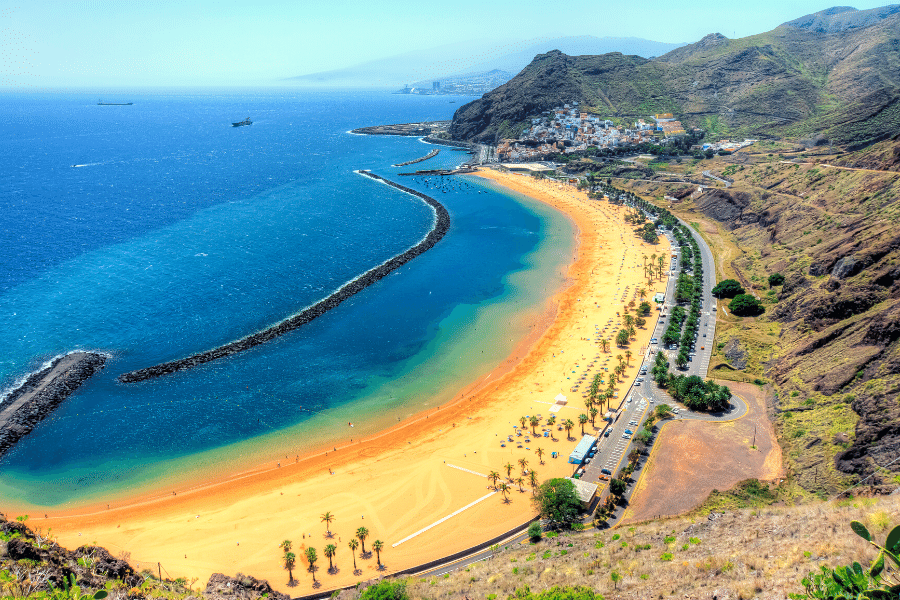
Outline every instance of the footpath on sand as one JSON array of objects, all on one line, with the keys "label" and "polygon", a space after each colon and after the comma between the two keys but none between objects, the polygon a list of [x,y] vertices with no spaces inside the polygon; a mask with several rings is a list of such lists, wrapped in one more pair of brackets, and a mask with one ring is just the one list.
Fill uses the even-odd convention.
[{"label": "footpath on sand", "polygon": [[[642,256],[670,250],[665,239],[652,246],[639,240],[624,219],[626,208],[592,200],[572,187],[512,174],[482,172],[486,178],[565,212],[577,227],[580,245],[567,274],[566,288],[554,296],[543,319],[534,324],[533,332],[495,371],[466,387],[449,403],[413,417],[384,432],[362,440],[312,452],[293,461],[294,452],[284,448],[277,459],[249,471],[222,474],[184,490],[154,491],[150,494],[66,510],[30,510],[35,527],[51,527],[63,545],[74,547],[95,541],[115,554],[126,553],[138,569],[159,564],[170,576],[205,579],[214,572],[250,573],[295,596],[336,588],[443,558],[514,529],[533,516],[530,475],[533,470],[538,481],[573,473],[566,458],[580,437],[579,414],[585,412],[586,381],[625,348],[601,352],[598,337],[615,338],[624,304],[638,298],[642,288],[648,298],[665,286],[664,280],[646,280]],[[289,588],[279,543],[292,539],[298,585]],[[353,558],[347,544],[361,526],[368,530],[364,553]],[[628,347],[636,357],[647,347],[652,330],[639,328]],[[637,373],[637,361],[632,361],[618,387],[621,400]],[[316,588],[304,557],[308,547],[317,549]],[[498,471],[509,490],[497,494],[485,476]],[[330,571],[323,551],[328,543],[337,546]],[[371,546],[377,540],[383,541],[380,569]],[[569,403],[550,412],[557,394],[567,395]],[[539,416],[537,427],[521,426],[520,417]],[[558,427],[568,418],[576,423],[570,435]],[[327,527],[320,518],[327,511],[336,517]],[[585,434],[600,429],[586,423]],[[553,414],[558,422],[547,424]]]}]

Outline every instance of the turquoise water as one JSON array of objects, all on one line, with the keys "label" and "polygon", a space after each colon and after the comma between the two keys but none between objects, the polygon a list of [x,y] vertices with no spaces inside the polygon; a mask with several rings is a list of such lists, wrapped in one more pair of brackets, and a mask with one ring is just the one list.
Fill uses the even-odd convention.
[{"label": "turquoise water", "polygon": [[[389,165],[426,154],[432,147],[412,138],[356,136],[346,132],[361,125],[449,118],[457,106],[446,99],[361,92],[236,91],[131,93],[132,107],[98,107],[94,95],[51,94],[2,96],[0,106],[14,123],[0,138],[0,154],[7,168],[0,178],[0,229],[4,250],[0,255],[0,382],[6,388],[53,356],[78,348],[110,353],[106,369],[83,386],[0,462],[0,499],[45,506],[71,505],[223,472],[235,461],[265,460],[345,437],[353,420],[353,436],[370,433],[448,398],[505,359],[562,279],[562,268],[572,256],[573,232],[567,218],[533,201],[501,192],[476,177],[456,177],[434,190],[435,180],[401,177]],[[365,168],[435,196],[451,211],[452,229],[438,245],[311,324],[269,343],[205,366],[137,384],[118,384],[118,374],[215,347],[281,320],[326,295],[353,277],[416,243],[431,226],[432,212],[420,200],[352,173]],[[466,155],[443,148],[440,155],[418,167],[454,166]],[[249,127],[229,126],[249,114],[255,123]]]}]

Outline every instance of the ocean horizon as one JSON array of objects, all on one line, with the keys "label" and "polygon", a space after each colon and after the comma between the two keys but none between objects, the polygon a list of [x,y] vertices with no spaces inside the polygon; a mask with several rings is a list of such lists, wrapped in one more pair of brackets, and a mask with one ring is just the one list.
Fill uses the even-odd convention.
[{"label": "ocean horizon", "polygon": [[[569,218],[546,206],[475,177],[425,178],[398,175],[415,168],[453,167],[468,155],[446,147],[429,161],[397,169],[390,166],[438,149],[415,138],[350,135],[348,130],[368,125],[448,119],[465,100],[446,96],[410,96],[368,91],[258,90],[243,91],[163,90],[103,101],[135,103],[131,106],[97,106],[97,93],[9,94],[0,99],[13,124],[0,139],[0,153],[9,169],[0,179],[3,243],[8,250],[0,255],[0,389],[7,390],[54,356],[79,349],[108,353],[107,367],[88,381],[0,461],[0,498],[9,503],[47,507],[73,506],[223,474],[235,465],[271,460],[280,453],[300,453],[334,439],[368,435],[445,401],[504,361],[563,282],[576,243]],[[432,225],[433,211],[419,199],[358,175],[362,168],[435,197],[451,214],[451,230],[435,247],[307,325],[263,345],[198,367],[135,384],[118,383],[118,375],[220,346],[281,321],[326,296],[354,277],[417,243]],[[233,128],[230,123],[250,116],[252,126]]]}]

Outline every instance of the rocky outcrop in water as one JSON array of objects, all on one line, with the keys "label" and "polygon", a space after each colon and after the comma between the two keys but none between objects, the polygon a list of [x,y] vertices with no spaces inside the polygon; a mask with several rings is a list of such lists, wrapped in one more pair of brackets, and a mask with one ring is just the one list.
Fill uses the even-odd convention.
[{"label": "rocky outcrop in water", "polygon": [[104,366],[107,357],[94,353],[77,352],[57,358],[47,367],[29,376],[23,384],[11,392],[0,407],[0,458],[56,408],[85,381]]},{"label": "rocky outcrop in water", "polygon": [[360,174],[385,183],[395,188],[420,198],[435,211],[435,220],[432,230],[418,243],[404,252],[373,268],[351,281],[345,284],[331,295],[285,320],[271,327],[217,348],[181,359],[134,371],[119,376],[119,381],[126,383],[136,382],[189,368],[237,353],[269,341],[298,328],[337,306],[350,297],[383,278],[393,271],[431,248],[446,234],[450,227],[450,216],[445,207],[436,200],[420,192],[385,179],[368,171],[360,171]]}]

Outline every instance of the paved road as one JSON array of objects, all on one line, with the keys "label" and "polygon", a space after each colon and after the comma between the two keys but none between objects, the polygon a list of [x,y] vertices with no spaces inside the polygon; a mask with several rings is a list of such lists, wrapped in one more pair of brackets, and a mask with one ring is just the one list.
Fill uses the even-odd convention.
[{"label": "paved road", "polygon": [[[582,479],[600,484],[600,493],[604,491],[607,484],[600,479],[602,469],[606,469],[615,475],[627,462],[627,458],[633,447],[631,437],[624,433],[626,429],[637,432],[650,412],[659,404],[666,403],[678,411],[674,418],[713,421],[725,421],[739,418],[748,413],[748,405],[741,399],[733,395],[729,410],[719,413],[700,413],[691,411],[677,403],[647,375],[642,383],[635,382],[616,420],[608,428],[610,432],[608,438],[602,430],[595,455],[584,471]],[[716,284],[713,253],[699,234],[688,225],[681,221],[697,242],[703,263],[701,317],[699,321],[695,355],[688,364],[686,374],[707,378],[715,336],[717,303],[711,292]],[[673,259],[667,284],[665,301],[654,331],[653,338],[660,339],[668,325],[668,318],[671,308],[675,306],[674,291],[682,251],[674,245],[674,237],[667,231],[666,236],[673,245]],[[649,373],[655,359],[655,352],[666,351],[659,344],[651,345],[642,359],[642,366]],[[624,514],[624,509],[620,507],[609,523],[613,527]],[[636,481],[647,459],[643,456],[631,480]],[[634,490],[633,483],[626,492],[625,497],[629,502]],[[669,361],[674,367],[674,351]]]},{"label": "paved road", "polygon": [[712,176],[711,171],[708,170],[703,171],[703,175],[711,179],[724,183],[726,188],[731,188],[731,182],[713,175]]}]

